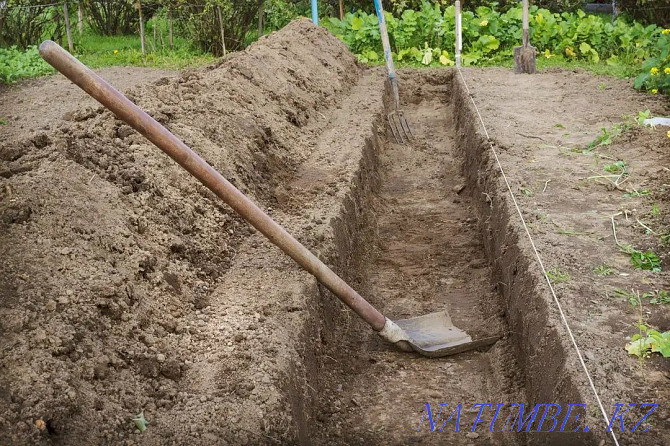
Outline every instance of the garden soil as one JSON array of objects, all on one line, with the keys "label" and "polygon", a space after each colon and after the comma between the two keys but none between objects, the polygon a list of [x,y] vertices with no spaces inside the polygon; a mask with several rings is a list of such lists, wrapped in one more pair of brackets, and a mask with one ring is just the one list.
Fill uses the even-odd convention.
[{"label": "garden soil", "polygon": [[[477,335],[498,332],[503,338],[492,348],[433,361],[386,346],[344,306],[160,151],[57,75],[0,90],[0,116],[8,121],[0,133],[0,444],[445,444],[562,444],[565,435],[468,433],[432,432],[421,422],[426,404],[463,404],[464,411],[477,403],[588,403],[592,431],[572,437],[577,445],[609,442],[584,375],[490,151],[461,78],[454,70],[399,70],[403,106],[418,137],[408,146],[387,139],[384,115],[388,99],[384,70],[363,68],[341,42],[304,18],[209,67],[176,73],[125,68],[104,69],[100,73],[195,150],[388,315],[400,318],[448,308],[457,325]],[[645,298],[642,309],[632,307],[623,291],[644,292],[668,289],[668,274],[635,270],[614,240],[612,220],[620,243],[658,252],[664,267],[670,259],[660,236],[668,232],[670,167],[668,130],[631,126],[609,145],[585,150],[600,132],[648,108],[656,115],[670,114],[667,102],[633,92],[627,82],[559,69],[521,77],[503,69],[466,69],[464,73],[544,264],[553,274],[556,291],[609,415],[615,404],[659,402],[646,434],[622,435],[621,444],[665,444],[670,428],[667,360],[653,357],[641,362],[622,349],[639,320],[662,330],[670,330],[670,310]],[[625,160],[630,179],[615,187],[602,176],[604,164]],[[603,263],[613,272],[605,277],[593,272]]]}]

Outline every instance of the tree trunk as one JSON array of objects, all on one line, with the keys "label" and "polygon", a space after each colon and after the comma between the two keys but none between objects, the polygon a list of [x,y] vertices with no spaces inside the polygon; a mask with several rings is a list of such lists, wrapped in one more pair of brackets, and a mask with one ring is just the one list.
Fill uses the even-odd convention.
[{"label": "tree trunk", "polygon": [[173,23],[172,10],[170,7],[168,10],[169,34],[169,47],[171,51],[173,48]]},{"label": "tree trunk", "polygon": [[80,1],[78,5],[78,26],[77,24],[78,29],[78,33],[81,35],[83,32],[83,9]]},{"label": "tree trunk", "polygon": [[259,39],[263,34],[264,26],[264,0],[260,0],[259,2],[258,13],[258,35]]},{"label": "tree trunk", "polygon": [[63,2],[63,7],[64,19],[65,23],[67,40],[68,44],[68,48],[70,53],[73,53],[73,44],[70,26],[70,24],[68,6],[67,2]]},{"label": "tree trunk", "polygon": [[217,6],[217,12],[220,30],[222,48],[223,52],[223,56],[226,56],[226,48],[225,43],[224,28],[222,20],[222,14],[220,6]]},{"label": "tree trunk", "polygon": [[141,50],[143,55],[147,54],[146,53],[145,44],[145,39],[144,26],[142,12],[141,2],[142,1],[138,0],[139,22],[140,28]]}]

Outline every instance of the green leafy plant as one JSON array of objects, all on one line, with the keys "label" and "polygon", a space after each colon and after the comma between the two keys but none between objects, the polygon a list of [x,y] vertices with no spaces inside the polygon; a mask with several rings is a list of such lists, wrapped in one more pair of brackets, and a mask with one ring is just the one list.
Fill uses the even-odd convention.
[{"label": "green leafy plant", "polygon": [[661,260],[655,253],[649,250],[643,252],[635,249],[629,245],[620,245],[620,248],[626,253],[630,255],[630,259],[633,266],[638,269],[659,272],[661,271]]},{"label": "green leafy plant", "polygon": [[149,423],[146,419],[143,411],[139,411],[141,412],[134,417],[133,416],[132,420],[139,431],[142,432],[146,431],[147,427]]},{"label": "green leafy plant", "polygon": [[606,264],[601,264],[594,269],[594,273],[597,275],[602,276],[609,276],[613,274],[614,273],[614,269]]},{"label": "green leafy plant", "polygon": [[656,290],[652,292],[647,292],[642,295],[643,298],[649,299],[649,304],[661,305],[665,305],[670,304],[670,292],[663,290]]},{"label": "green leafy plant", "polygon": [[653,353],[659,353],[666,358],[670,357],[670,330],[662,333],[656,330],[651,329],[640,322],[637,326],[639,332],[631,336],[631,342],[624,347],[629,354],[642,358],[646,358]]},{"label": "green leafy plant", "polygon": [[565,282],[567,282],[570,278],[569,274],[567,273],[562,272],[558,267],[556,267],[552,269],[547,271],[547,275],[549,278],[552,284],[557,284]]},{"label": "green leafy plant", "polygon": [[10,48],[0,48],[0,83],[12,83],[24,78],[40,76],[46,74],[52,73],[54,71],[40,56],[36,47],[32,46],[25,50],[21,50],[14,46]]},{"label": "green leafy plant", "polygon": [[649,109],[644,110],[646,111],[642,111],[638,112],[638,115],[636,119],[637,124],[641,126],[645,125],[645,120],[651,118],[651,113]]}]

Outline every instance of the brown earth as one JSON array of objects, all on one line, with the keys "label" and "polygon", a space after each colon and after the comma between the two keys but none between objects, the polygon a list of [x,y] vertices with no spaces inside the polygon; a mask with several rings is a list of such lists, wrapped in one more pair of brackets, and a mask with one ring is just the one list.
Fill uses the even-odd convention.
[{"label": "brown earth", "polygon": [[[490,348],[435,360],[399,352],[383,343],[343,305],[160,152],[108,112],[88,102],[72,108],[65,100],[41,114],[43,104],[25,99],[45,90],[52,97],[84,98],[60,78],[48,78],[0,92],[0,100],[11,125],[0,127],[0,432],[1,444],[444,444],[603,444],[611,442],[564,328],[461,81],[454,70],[400,70],[402,103],[417,137],[408,146],[387,140],[384,112],[388,102],[382,69],[364,69],[338,40],[302,19],[216,65],[179,74],[161,73],[142,85],[135,74],[111,81],[176,134],[334,268],[392,319],[447,309],[457,325],[477,336],[498,332],[504,337]],[[624,82],[556,69],[536,76],[516,76],[503,69],[468,69],[465,74],[545,265],[570,277],[554,286],[609,415],[616,403],[659,403],[648,433],[619,435],[620,444],[665,444],[670,427],[667,360],[653,357],[641,363],[622,349],[638,318],[662,330],[670,330],[669,306],[644,302],[642,314],[611,290],[668,290],[667,274],[635,270],[613,241],[610,214],[615,216],[618,241],[658,252],[665,265],[670,260],[659,236],[668,232],[668,140],[665,129],[630,128],[611,145],[581,152],[605,128],[649,107],[656,116],[670,113],[667,103],[636,93]],[[589,434],[490,433],[485,412],[476,434],[469,433],[476,403],[586,403]],[[431,432],[423,413],[426,404],[464,405],[460,432]],[[650,190],[644,197],[628,197],[599,177],[605,164],[625,159],[631,176],[619,189]],[[142,410],[150,424],[141,435],[130,419]],[[605,262],[615,273],[599,277],[592,270]]]}]

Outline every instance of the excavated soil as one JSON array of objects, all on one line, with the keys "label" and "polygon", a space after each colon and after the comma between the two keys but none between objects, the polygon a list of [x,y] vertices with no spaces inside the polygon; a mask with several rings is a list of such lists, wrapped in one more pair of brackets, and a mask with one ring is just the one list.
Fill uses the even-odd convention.
[{"label": "excavated soil", "polygon": [[[447,310],[456,325],[477,337],[500,334],[496,345],[446,358],[428,359],[389,347],[332,295],[154,147],[108,112],[87,102],[75,107],[65,102],[40,116],[41,104],[28,99],[37,90],[65,94],[63,78],[44,79],[0,93],[2,112],[11,122],[0,133],[0,444],[472,444],[612,444],[576,355],[459,74],[453,70],[400,70],[402,106],[416,136],[410,144],[396,144],[387,133],[388,94],[383,70],[361,68],[342,43],[307,20],[299,20],[216,65],[175,75],[152,73],[146,84],[108,74],[131,98],[200,154],[392,319]],[[670,330],[669,305],[645,303],[642,313],[613,290],[668,290],[667,274],[636,270],[615,243],[610,215],[614,217],[619,242],[658,252],[665,267],[670,258],[660,235],[668,233],[669,142],[664,129],[629,128],[610,145],[584,151],[600,130],[648,108],[657,116],[670,113],[667,103],[635,93],[625,82],[559,70],[518,77],[503,69],[470,70],[463,71],[545,266],[564,279],[554,286],[609,416],[617,404],[659,403],[646,434],[617,434],[621,444],[666,444],[670,426],[667,360],[653,357],[641,362],[622,349],[640,319],[659,330]],[[573,434],[491,432],[486,411],[476,433],[468,432],[474,420],[473,404],[588,404],[580,424],[591,427]],[[443,432],[430,432],[425,406],[463,407],[459,433],[449,423]],[[631,177],[617,189],[597,176],[611,160],[625,160]],[[149,423],[141,434],[131,419],[142,410]],[[613,274],[597,276],[594,269],[606,262]],[[631,411],[625,426],[631,430],[638,412]],[[637,197],[624,196],[626,189],[649,192]]]}]

